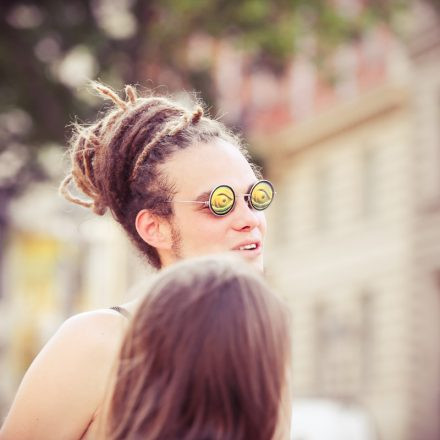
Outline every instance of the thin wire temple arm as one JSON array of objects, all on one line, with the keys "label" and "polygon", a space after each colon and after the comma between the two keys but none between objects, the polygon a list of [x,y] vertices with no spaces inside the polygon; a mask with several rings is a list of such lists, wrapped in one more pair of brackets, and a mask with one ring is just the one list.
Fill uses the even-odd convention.
[{"label": "thin wire temple arm", "polygon": [[174,203],[172,202],[181,203],[193,203],[204,204],[205,206],[209,206],[209,201],[194,201],[172,200],[168,200],[167,203]]},{"label": "thin wire temple arm", "polygon": [[[181,203],[192,203],[205,204],[207,207],[209,204],[209,200],[205,201],[196,201],[178,200],[170,200],[165,202],[170,203],[174,202]],[[239,195],[246,197],[244,198],[251,196],[250,192],[245,194],[241,194]]]}]

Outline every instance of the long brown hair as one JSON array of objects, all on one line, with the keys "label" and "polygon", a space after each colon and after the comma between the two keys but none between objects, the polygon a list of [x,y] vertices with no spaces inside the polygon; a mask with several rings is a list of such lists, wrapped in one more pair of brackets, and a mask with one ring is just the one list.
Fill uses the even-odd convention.
[{"label": "long brown hair", "polygon": [[[154,214],[170,220],[173,214],[172,204],[168,203],[174,195],[173,184],[161,170],[160,166],[177,151],[191,146],[213,142],[217,139],[225,140],[238,148],[248,160],[249,156],[238,137],[230,132],[224,125],[204,114],[200,100],[194,102],[189,110],[171,98],[152,94],[142,97],[138,95],[136,89],[128,84],[125,88],[126,100],[122,99],[116,92],[99,83],[93,83],[94,88],[98,94],[111,101],[113,105],[92,124],[74,124],[74,130],[69,142],[71,163],[71,169],[60,186],[60,193],[69,201],[91,209],[98,215],[103,215],[108,208],[141,252],[145,255],[152,266],[159,269],[162,265],[157,250],[142,239],[136,230],[135,219],[140,210],[147,209]],[[87,199],[74,195],[69,189],[73,184]]]},{"label": "long brown hair", "polygon": [[128,331],[122,349],[114,388],[108,411],[106,438],[113,440],[131,439],[168,440],[268,440],[273,438],[280,416],[280,406],[286,387],[286,377],[290,343],[287,317],[285,307],[269,289],[254,269],[235,259],[211,256],[181,262],[166,270],[159,277],[142,303]]}]

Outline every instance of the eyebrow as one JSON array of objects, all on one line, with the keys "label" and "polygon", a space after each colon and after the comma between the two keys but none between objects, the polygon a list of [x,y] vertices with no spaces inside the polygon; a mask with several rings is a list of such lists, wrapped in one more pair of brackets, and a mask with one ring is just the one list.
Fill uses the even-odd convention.
[{"label": "eyebrow", "polygon": [[208,190],[210,191],[206,191],[198,195],[195,199],[195,201],[205,202],[205,201],[209,200],[209,198],[211,194],[212,190]]}]

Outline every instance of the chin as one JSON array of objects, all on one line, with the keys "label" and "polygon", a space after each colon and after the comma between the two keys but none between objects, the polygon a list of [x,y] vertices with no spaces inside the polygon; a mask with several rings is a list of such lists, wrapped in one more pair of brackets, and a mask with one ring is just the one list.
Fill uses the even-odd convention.
[{"label": "chin", "polygon": [[259,258],[252,260],[248,260],[249,264],[250,264],[258,270],[263,273],[264,271],[264,265],[263,258],[259,257],[261,258]]},{"label": "chin", "polygon": [[233,254],[238,255],[245,261],[256,269],[261,272],[264,272],[264,266],[263,257],[261,254],[252,256],[247,253],[250,251],[232,251]]}]

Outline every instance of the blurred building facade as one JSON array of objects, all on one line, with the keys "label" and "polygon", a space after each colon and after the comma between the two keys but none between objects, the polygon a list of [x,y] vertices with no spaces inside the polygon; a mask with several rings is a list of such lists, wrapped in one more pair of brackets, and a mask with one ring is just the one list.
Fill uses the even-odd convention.
[{"label": "blurred building facade", "polygon": [[150,273],[147,265],[142,263],[123,232],[109,216],[99,218],[95,214],[69,203],[57,196],[55,183],[36,185],[11,207],[11,225],[4,257],[5,265],[1,278],[3,295],[0,299],[0,398],[0,422],[5,415],[24,373],[36,355],[66,318],[80,312],[117,305],[131,298],[130,288]]},{"label": "blurred building facade", "polygon": [[[266,174],[276,183],[277,200],[270,216],[269,270],[274,283],[293,307],[293,390],[297,397],[327,397],[363,405],[371,415],[382,440],[434,440],[440,438],[440,99],[440,34],[436,15],[421,3],[414,6],[408,43],[402,44],[385,29],[374,29],[359,42],[340,49],[332,59],[336,80],[333,84],[320,77],[308,59],[297,58],[283,75],[277,76],[269,71],[246,71],[246,57],[225,48],[219,59],[219,92],[224,111],[248,128],[253,149],[264,162]],[[239,78],[233,87],[227,77]]]}]

